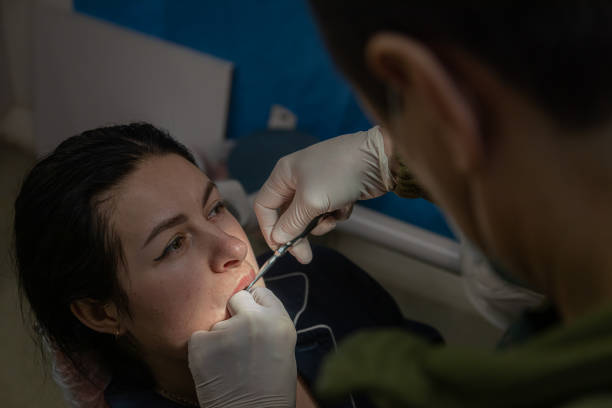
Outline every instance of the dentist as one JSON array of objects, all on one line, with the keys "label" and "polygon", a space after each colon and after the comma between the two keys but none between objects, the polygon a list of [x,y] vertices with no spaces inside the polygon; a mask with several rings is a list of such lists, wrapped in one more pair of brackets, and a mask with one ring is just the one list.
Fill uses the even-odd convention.
[{"label": "dentist", "polygon": [[[443,209],[468,242],[494,261],[496,279],[508,284],[535,289],[549,297],[548,307],[524,315],[505,336],[504,349],[495,352],[452,348],[433,348],[404,333],[385,330],[360,334],[345,343],[328,361],[318,388],[323,396],[336,397],[357,391],[369,394],[380,406],[461,407],[568,406],[579,407],[612,405],[612,345],[612,188],[612,130],[612,54],[608,51],[612,43],[612,6],[607,2],[567,1],[554,6],[527,2],[465,4],[460,2],[353,1],[311,0],[311,5],[332,56],[380,127],[328,140],[282,158],[256,198],[255,209],[264,237],[272,248],[296,235],[318,214],[335,211],[336,219],[329,218],[312,232],[320,235],[332,229],[336,221],[348,217],[355,201],[373,198],[394,190],[403,196],[428,196]],[[309,262],[312,255],[307,240],[292,250],[300,262]],[[529,303],[536,304],[542,300],[528,290]]]}]

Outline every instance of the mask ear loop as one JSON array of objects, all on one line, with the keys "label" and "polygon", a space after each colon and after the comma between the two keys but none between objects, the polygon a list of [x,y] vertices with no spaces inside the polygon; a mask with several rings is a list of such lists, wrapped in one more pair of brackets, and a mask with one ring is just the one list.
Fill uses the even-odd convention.
[{"label": "mask ear loop", "polygon": [[[398,120],[401,114],[402,110],[404,106],[404,101],[400,92],[398,89],[392,86],[388,86],[386,90],[387,102],[387,118],[390,124],[393,125],[393,122]],[[396,125],[400,125],[397,122]]]},{"label": "mask ear loop", "polygon": [[[408,198],[424,198],[431,200],[429,194],[421,186],[417,181],[412,173],[406,165],[395,149],[392,159],[394,170],[392,175],[395,183],[394,191],[400,196]],[[404,100],[401,93],[398,88],[391,86],[386,87],[387,105],[387,120],[389,123],[388,131],[393,133],[393,131],[401,131],[402,125],[400,119],[404,109]]]}]

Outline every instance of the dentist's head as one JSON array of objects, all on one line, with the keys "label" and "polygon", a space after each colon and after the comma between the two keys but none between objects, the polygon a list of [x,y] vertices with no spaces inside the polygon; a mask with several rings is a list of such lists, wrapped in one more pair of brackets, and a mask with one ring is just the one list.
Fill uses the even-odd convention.
[{"label": "dentist's head", "polygon": [[612,239],[612,220],[609,209],[612,199],[612,167],[608,152],[612,151],[612,75],[612,52],[611,3],[603,1],[566,1],[553,4],[528,2],[361,1],[310,0],[312,7],[333,58],[358,92],[366,108],[389,131],[395,150],[434,200],[448,213],[470,240],[483,248],[487,255],[503,263],[516,277],[549,294],[561,307],[564,316],[575,316],[611,297],[612,287],[605,272],[612,264],[607,247]]}]

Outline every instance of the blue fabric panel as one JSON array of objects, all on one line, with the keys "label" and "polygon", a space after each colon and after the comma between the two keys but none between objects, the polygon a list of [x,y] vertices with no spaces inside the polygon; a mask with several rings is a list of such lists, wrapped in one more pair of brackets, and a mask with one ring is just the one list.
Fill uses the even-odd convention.
[{"label": "blue fabric panel", "polygon": [[73,0],[74,9],[79,12],[114,23],[118,25],[127,27],[159,38],[166,39],[166,22],[167,18],[166,7],[167,0]]},{"label": "blue fabric panel", "polygon": [[100,18],[234,62],[235,66],[228,126],[228,138],[246,137],[253,131],[265,129],[271,104],[280,104],[295,112],[299,119],[299,129],[321,139],[368,128],[371,124],[359,108],[348,85],[335,70],[322,44],[305,0],[280,1],[276,0],[245,1],[239,0],[211,1],[187,0],[179,1],[155,0],[74,0],[74,6],[77,11]]},{"label": "blue fabric panel", "polygon": [[[298,115],[298,130],[322,139],[369,128],[371,124],[360,108],[350,88],[334,67],[325,49],[310,14],[306,0],[227,0],[221,1],[183,0],[74,0],[74,10],[166,40],[234,62],[235,66],[228,122],[228,137],[238,139],[246,137],[255,132],[265,129],[271,105],[278,104],[285,106]],[[452,236],[438,210],[431,203],[406,201],[388,195],[381,199],[363,204],[392,216],[447,236]]]}]

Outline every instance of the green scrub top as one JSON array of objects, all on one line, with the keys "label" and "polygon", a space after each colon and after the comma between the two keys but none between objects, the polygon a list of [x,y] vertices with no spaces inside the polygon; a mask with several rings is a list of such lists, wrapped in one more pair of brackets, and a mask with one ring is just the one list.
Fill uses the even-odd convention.
[{"label": "green scrub top", "polygon": [[509,330],[502,341],[503,348],[489,351],[451,346],[432,346],[402,331],[392,329],[361,332],[344,342],[335,354],[328,357],[316,389],[321,397],[333,399],[350,392],[367,394],[379,407],[429,407],[433,408],[480,407],[484,408],[547,407],[580,408],[612,407],[612,307],[608,307],[565,326],[556,323],[554,311],[549,310],[526,314],[520,322]]}]

